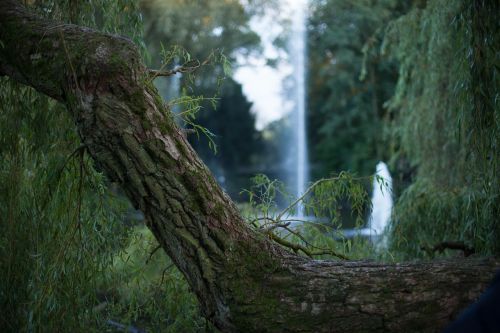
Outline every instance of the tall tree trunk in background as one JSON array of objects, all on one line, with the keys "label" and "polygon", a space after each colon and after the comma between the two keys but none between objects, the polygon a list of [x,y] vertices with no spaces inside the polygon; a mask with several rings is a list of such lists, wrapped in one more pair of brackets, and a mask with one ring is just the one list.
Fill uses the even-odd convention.
[{"label": "tall tree trunk in background", "polygon": [[87,28],[39,19],[14,0],[0,0],[0,74],[27,85],[65,104],[73,117],[83,142],[97,165],[112,181],[119,182],[134,205],[144,213],[148,225],[166,252],[184,275],[199,300],[205,316],[223,331],[354,332],[434,332],[446,325],[457,313],[476,298],[492,278],[500,263],[494,259],[474,259],[391,265],[369,262],[347,262],[312,260],[288,252],[259,233],[248,228],[234,205],[187,142],[158,95],[134,45],[125,38],[104,34]]}]

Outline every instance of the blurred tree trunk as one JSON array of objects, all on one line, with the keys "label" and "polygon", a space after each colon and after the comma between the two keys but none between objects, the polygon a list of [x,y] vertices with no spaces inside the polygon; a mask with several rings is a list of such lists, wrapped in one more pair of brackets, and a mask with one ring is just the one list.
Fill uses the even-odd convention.
[{"label": "blurred tree trunk", "polygon": [[199,301],[205,316],[223,331],[353,332],[432,332],[440,330],[462,309],[476,298],[492,278],[500,263],[494,259],[474,259],[391,265],[369,262],[345,262],[312,260],[292,254],[246,226],[237,209],[190,146],[161,100],[135,46],[125,38],[104,34],[87,28],[42,20],[31,14],[15,0],[1,0],[0,5],[0,73],[29,86],[65,104],[72,115],[83,143],[99,168],[113,181],[120,183],[133,204],[144,213],[148,225],[166,252],[183,273]]}]

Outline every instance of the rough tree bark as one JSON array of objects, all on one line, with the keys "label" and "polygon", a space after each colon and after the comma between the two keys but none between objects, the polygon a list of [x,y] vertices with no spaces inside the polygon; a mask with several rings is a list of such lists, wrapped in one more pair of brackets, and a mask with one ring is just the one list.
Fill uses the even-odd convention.
[{"label": "rough tree bark", "polygon": [[200,302],[204,315],[223,331],[288,332],[433,332],[439,330],[478,296],[492,278],[500,263],[495,259],[474,259],[418,263],[391,264],[313,260],[292,254],[246,226],[235,206],[217,184],[207,168],[200,160],[176,125],[152,84],[135,46],[127,39],[68,24],[47,21],[36,17],[14,0],[0,0],[0,74],[27,85],[65,104],[73,117],[82,140],[97,165],[112,181],[119,182],[134,205],[144,213],[148,225],[166,252],[184,275]]}]

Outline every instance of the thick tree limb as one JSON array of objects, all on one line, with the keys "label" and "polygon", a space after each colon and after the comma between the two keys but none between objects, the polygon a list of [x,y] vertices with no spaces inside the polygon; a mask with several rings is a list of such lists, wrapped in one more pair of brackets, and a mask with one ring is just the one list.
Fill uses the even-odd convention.
[{"label": "thick tree limb", "polygon": [[245,224],[236,208],[192,149],[164,106],[151,82],[135,46],[127,39],[102,33],[86,28],[38,19],[14,0],[0,0],[0,73],[27,85],[65,104],[73,116],[82,140],[99,168],[112,180],[120,183],[133,204],[144,213],[148,225],[165,251],[183,273],[199,300],[205,316],[223,331],[354,332],[437,332],[462,309],[476,298],[493,276],[500,263],[496,259],[477,259],[389,265],[380,263],[320,261],[294,255],[268,239],[264,234],[250,230]]}]

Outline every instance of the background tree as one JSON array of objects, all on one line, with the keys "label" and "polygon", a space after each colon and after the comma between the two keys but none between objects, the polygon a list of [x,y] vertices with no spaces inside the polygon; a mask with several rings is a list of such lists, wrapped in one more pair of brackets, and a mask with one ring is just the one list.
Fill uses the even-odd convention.
[{"label": "background tree", "polygon": [[[392,20],[401,15],[410,5],[408,1],[360,1],[330,0],[312,2],[311,11],[308,27],[308,141],[311,163],[311,179],[318,179],[345,170],[361,175],[373,174],[376,165],[380,160],[388,162],[393,156],[388,142],[385,122],[388,115],[384,103],[393,95],[397,77],[397,65],[395,61],[375,51],[379,49],[382,42],[386,25]],[[408,178],[408,168],[399,168],[405,162],[404,158],[399,158],[397,163],[391,163],[393,176],[394,194],[399,194],[401,187],[407,186]],[[352,228],[356,226],[349,203],[345,201],[342,210],[342,222],[345,228]],[[370,193],[372,184],[366,181],[365,187]],[[365,210],[368,217],[370,208],[367,204]]]},{"label": "background tree", "polygon": [[380,46],[385,25],[394,18],[402,14],[407,6],[406,2],[389,0],[383,1],[358,1],[330,0],[313,2],[308,29],[308,83],[308,136],[312,165],[312,177],[315,179],[327,176],[332,172],[348,170],[361,174],[372,174],[378,161],[389,159],[390,152],[384,143],[384,119],[387,115],[383,104],[392,96],[397,78],[397,67],[394,62],[380,56],[366,57],[366,53]]},{"label": "background tree", "polygon": [[393,224],[393,248],[410,256],[425,256],[426,252],[421,249],[422,244],[432,244],[447,239],[462,240],[483,254],[500,253],[500,204],[498,167],[500,158],[498,147],[500,136],[499,77],[497,61],[500,42],[499,25],[499,3],[495,1],[456,1],[416,1],[411,11],[393,22],[388,27],[382,51],[392,55],[399,62],[399,75],[396,92],[388,104],[391,116],[388,128],[392,136],[393,158],[407,156],[411,166],[417,170],[413,184],[403,193],[397,202]]},{"label": "background tree", "polygon": [[[182,93],[182,89],[186,89],[186,93],[208,98],[217,97],[215,105],[208,101],[202,103],[203,109],[198,113],[196,123],[210,130],[215,136],[214,140],[218,147],[216,153],[210,147],[206,137],[193,135],[189,136],[190,142],[224,187],[234,199],[242,199],[239,195],[242,188],[248,188],[250,176],[255,173],[257,156],[261,155],[262,142],[255,126],[255,117],[252,113],[251,105],[243,94],[240,84],[228,77],[221,87],[220,77],[226,76],[222,63],[215,63],[196,72],[196,80],[191,80],[187,75],[175,78],[160,78],[155,83],[164,97],[168,99],[178,98]],[[153,66],[158,67],[162,66],[161,47],[180,46],[190,54],[191,58],[202,61],[208,58],[213,51],[221,50],[235,67],[236,57],[245,58],[260,51],[260,38],[249,26],[251,15],[256,13],[257,1],[250,1],[244,6],[240,0],[225,1],[221,0],[201,1],[195,0],[183,1],[171,0],[165,1],[145,0],[140,4],[145,17],[145,35]],[[182,59],[177,58],[168,66],[181,65]]]}]

